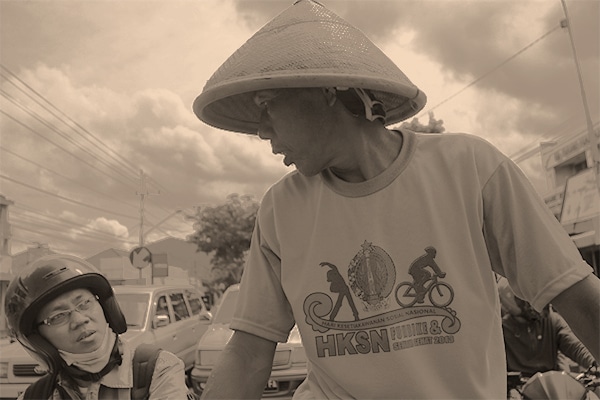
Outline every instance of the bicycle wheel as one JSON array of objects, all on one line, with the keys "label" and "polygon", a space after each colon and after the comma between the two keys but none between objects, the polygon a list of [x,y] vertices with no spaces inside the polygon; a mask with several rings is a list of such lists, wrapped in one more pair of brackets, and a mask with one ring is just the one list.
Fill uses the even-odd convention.
[{"label": "bicycle wheel", "polygon": [[453,298],[453,290],[449,285],[444,282],[435,282],[429,289],[429,298],[433,306],[444,307],[448,305],[452,302]]},{"label": "bicycle wheel", "polygon": [[399,283],[395,291],[395,296],[397,301],[400,306],[405,307],[410,307],[416,303],[417,299],[416,292],[412,283],[407,281]]}]

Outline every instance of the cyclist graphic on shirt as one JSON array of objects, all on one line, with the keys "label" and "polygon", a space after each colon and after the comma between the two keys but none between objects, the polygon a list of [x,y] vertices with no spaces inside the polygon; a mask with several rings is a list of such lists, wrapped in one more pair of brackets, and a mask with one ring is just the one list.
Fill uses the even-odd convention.
[{"label": "cyclist graphic on shirt", "polygon": [[413,285],[416,292],[417,302],[422,303],[427,292],[425,285],[426,282],[431,279],[432,273],[425,268],[431,268],[435,274],[441,278],[445,278],[446,273],[442,272],[440,268],[434,260],[437,252],[435,248],[431,246],[429,246],[424,249],[426,253],[413,261],[409,268],[409,273],[414,279]]}]

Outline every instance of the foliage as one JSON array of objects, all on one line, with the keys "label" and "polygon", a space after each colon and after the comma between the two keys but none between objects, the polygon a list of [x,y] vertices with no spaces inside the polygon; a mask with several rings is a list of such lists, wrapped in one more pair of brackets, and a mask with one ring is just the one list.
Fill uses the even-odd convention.
[{"label": "foliage", "polygon": [[225,203],[220,205],[209,207],[197,207],[195,215],[187,217],[194,221],[193,227],[195,232],[187,237],[188,241],[197,244],[197,251],[201,251],[212,255],[211,261],[212,267],[212,281],[210,285],[220,292],[232,284],[239,282],[243,271],[245,256],[249,248],[259,204],[252,196],[234,194],[229,195]]},{"label": "foliage", "polygon": [[432,111],[428,113],[429,117],[429,123],[426,125],[421,124],[417,118],[413,118],[410,122],[403,122],[400,127],[409,129],[416,132],[429,133],[443,133],[445,130],[442,119],[436,120]]}]

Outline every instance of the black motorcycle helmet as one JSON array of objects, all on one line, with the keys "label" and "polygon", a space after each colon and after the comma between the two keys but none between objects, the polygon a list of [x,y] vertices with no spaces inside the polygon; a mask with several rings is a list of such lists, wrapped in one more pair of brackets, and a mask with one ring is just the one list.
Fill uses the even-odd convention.
[{"label": "black motorcycle helmet", "polygon": [[10,283],[7,289],[5,300],[5,311],[9,332],[14,337],[24,346],[27,351],[39,361],[50,371],[55,372],[62,368],[66,365],[60,356],[57,349],[44,338],[39,333],[36,325],[38,314],[42,307],[59,295],[71,290],[83,288],[87,289],[97,296],[102,307],[106,320],[113,331],[118,334],[123,333],[127,330],[126,321],[117,301],[110,283],[96,268],[81,258],[68,255],[55,254],[42,257],[27,265]]}]

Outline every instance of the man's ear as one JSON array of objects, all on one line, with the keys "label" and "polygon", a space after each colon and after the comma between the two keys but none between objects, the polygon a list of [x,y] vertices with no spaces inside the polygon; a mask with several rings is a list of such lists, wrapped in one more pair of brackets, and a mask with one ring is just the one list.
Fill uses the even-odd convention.
[{"label": "man's ear", "polygon": [[327,103],[330,107],[334,105],[337,99],[336,93],[336,89],[332,87],[325,87],[327,88],[322,88],[323,93],[326,99]]}]

